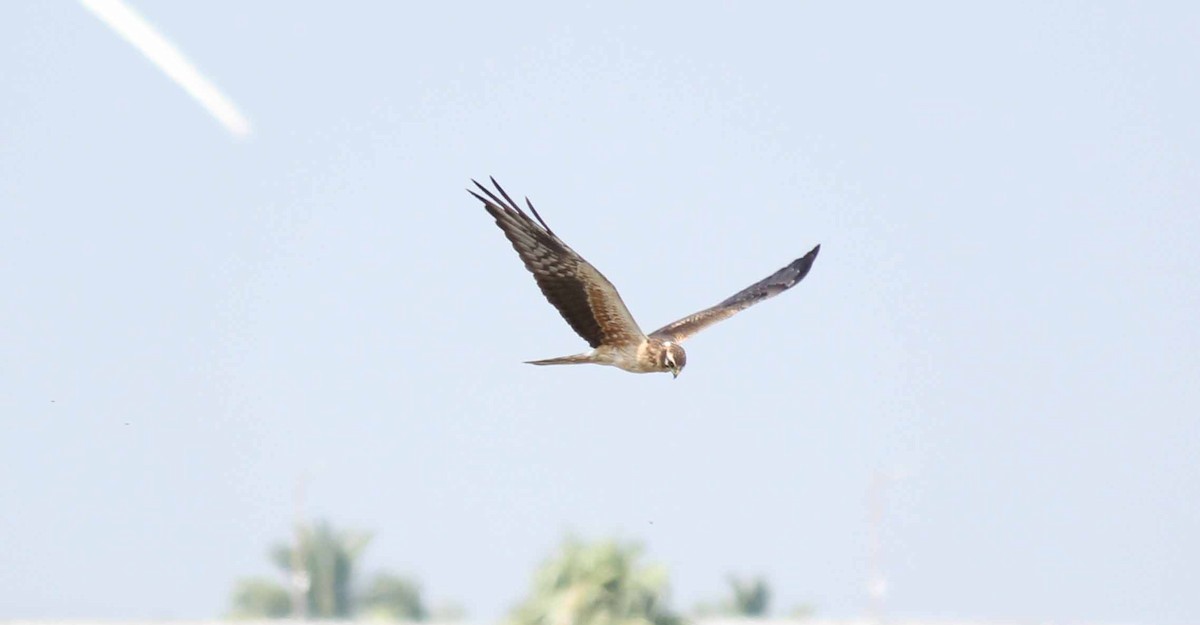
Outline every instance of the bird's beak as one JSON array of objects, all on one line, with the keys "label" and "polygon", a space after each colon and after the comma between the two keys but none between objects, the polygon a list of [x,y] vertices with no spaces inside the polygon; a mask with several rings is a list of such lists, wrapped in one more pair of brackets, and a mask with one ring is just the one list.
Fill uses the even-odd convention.
[{"label": "bird's beak", "polygon": [[673,379],[678,377],[680,370],[678,369],[672,369]]}]

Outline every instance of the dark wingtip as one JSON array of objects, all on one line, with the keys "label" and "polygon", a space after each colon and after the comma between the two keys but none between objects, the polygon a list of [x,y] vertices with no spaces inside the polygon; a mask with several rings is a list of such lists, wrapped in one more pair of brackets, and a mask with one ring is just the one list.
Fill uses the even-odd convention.
[{"label": "dark wingtip", "polygon": [[489,177],[492,183],[495,188],[508,203],[506,208],[510,208],[519,212],[519,207],[511,198],[504,189],[491,175]]},{"label": "dark wingtip", "polygon": [[466,191],[484,204],[485,208],[489,206],[489,203],[488,199],[473,190],[468,188]]},{"label": "dark wingtip", "polygon": [[792,263],[792,267],[798,272],[793,282],[798,282],[804,278],[809,272],[815,260],[819,253],[821,246],[818,244],[806,254]]},{"label": "dark wingtip", "polygon": [[532,204],[528,197],[526,197],[525,200],[529,209],[538,221],[542,226],[548,233],[553,234],[553,231],[549,227],[544,220],[540,215]]},{"label": "dark wingtip", "polygon": [[[474,190],[467,188],[468,193],[483,201],[486,205],[489,201]],[[480,190],[487,194],[488,190],[483,185],[473,178],[470,178],[471,182]]]},{"label": "dark wingtip", "polygon": [[496,181],[494,177],[488,176],[493,184],[503,197],[503,200],[492,191],[474,179],[470,180],[475,184],[479,191],[483,191],[483,196],[468,188],[467,191],[483,202],[488,211],[499,218],[499,214],[495,211],[520,213],[520,211]]}]

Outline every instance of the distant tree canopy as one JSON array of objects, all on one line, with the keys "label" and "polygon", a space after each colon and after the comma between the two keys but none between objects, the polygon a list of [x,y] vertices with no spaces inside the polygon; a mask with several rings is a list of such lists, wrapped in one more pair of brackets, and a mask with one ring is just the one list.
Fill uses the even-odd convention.
[{"label": "distant tree canopy", "polygon": [[361,610],[364,616],[372,619],[422,621],[430,617],[421,598],[419,586],[407,578],[387,573],[380,573],[373,580],[361,597]]},{"label": "distant tree canopy", "polygon": [[695,612],[698,616],[731,616],[751,618],[761,618],[767,616],[769,612],[771,593],[768,583],[761,577],[747,580],[732,575],[727,578],[730,589],[730,596],[715,604],[702,604],[696,607]]},{"label": "distant tree canopy", "polygon": [[641,548],[636,545],[608,541],[593,543],[567,540],[558,554],[549,560],[536,572],[529,595],[510,615],[512,625],[677,625],[682,621],[666,607],[667,575],[662,567],[640,565]]},{"label": "distant tree canopy", "polygon": [[361,615],[381,620],[424,620],[428,614],[421,597],[419,585],[407,578],[384,572],[377,575],[362,593],[357,592],[356,581],[357,565],[371,538],[370,533],[335,530],[325,521],[301,529],[296,545],[279,543],[270,550],[271,559],[294,587],[263,578],[250,578],[237,581],[231,600],[231,616],[246,619],[292,617],[301,613],[293,603],[294,595],[303,595],[305,612],[310,619],[346,619]]},{"label": "distant tree canopy", "polygon": [[732,606],[734,614],[741,616],[754,617],[762,617],[768,615],[771,593],[767,582],[761,578],[756,578],[752,580],[743,580],[731,575],[728,579],[732,593]]},{"label": "distant tree canopy", "polygon": [[275,618],[284,618],[289,616],[292,610],[290,597],[287,590],[275,581],[261,578],[247,578],[237,582],[233,591],[231,616],[238,619]]}]

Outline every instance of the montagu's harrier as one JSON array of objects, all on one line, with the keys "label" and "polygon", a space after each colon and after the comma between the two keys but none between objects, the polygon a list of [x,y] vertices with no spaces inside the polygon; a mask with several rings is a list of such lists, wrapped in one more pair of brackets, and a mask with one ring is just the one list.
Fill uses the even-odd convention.
[{"label": "montagu's harrier", "polygon": [[483,195],[467,189],[480,200],[509,240],[549,302],[555,306],[566,321],[593,349],[588,353],[528,362],[535,365],[590,364],[610,365],[634,373],[671,372],[676,378],[686,365],[686,354],[680,343],[706,327],[793,287],[807,275],[820,249],[819,245],[802,257],[716,305],[673,322],[647,335],[643,333],[613,286],[600,272],[553,233],[526,197],[526,203],[537,223],[517,205],[493,178],[492,182],[500,196],[472,179]]}]

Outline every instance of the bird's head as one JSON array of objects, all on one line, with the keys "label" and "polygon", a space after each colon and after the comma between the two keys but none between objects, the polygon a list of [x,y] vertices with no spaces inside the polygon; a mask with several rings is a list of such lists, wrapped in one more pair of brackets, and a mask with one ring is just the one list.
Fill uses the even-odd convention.
[{"label": "bird's head", "polygon": [[677,378],[684,368],[686,364],[686,352],[679,344],[672,342],[665,342],[662,357],[662,365],[664,370],[668,370],[672,373],[674,378]]}]

